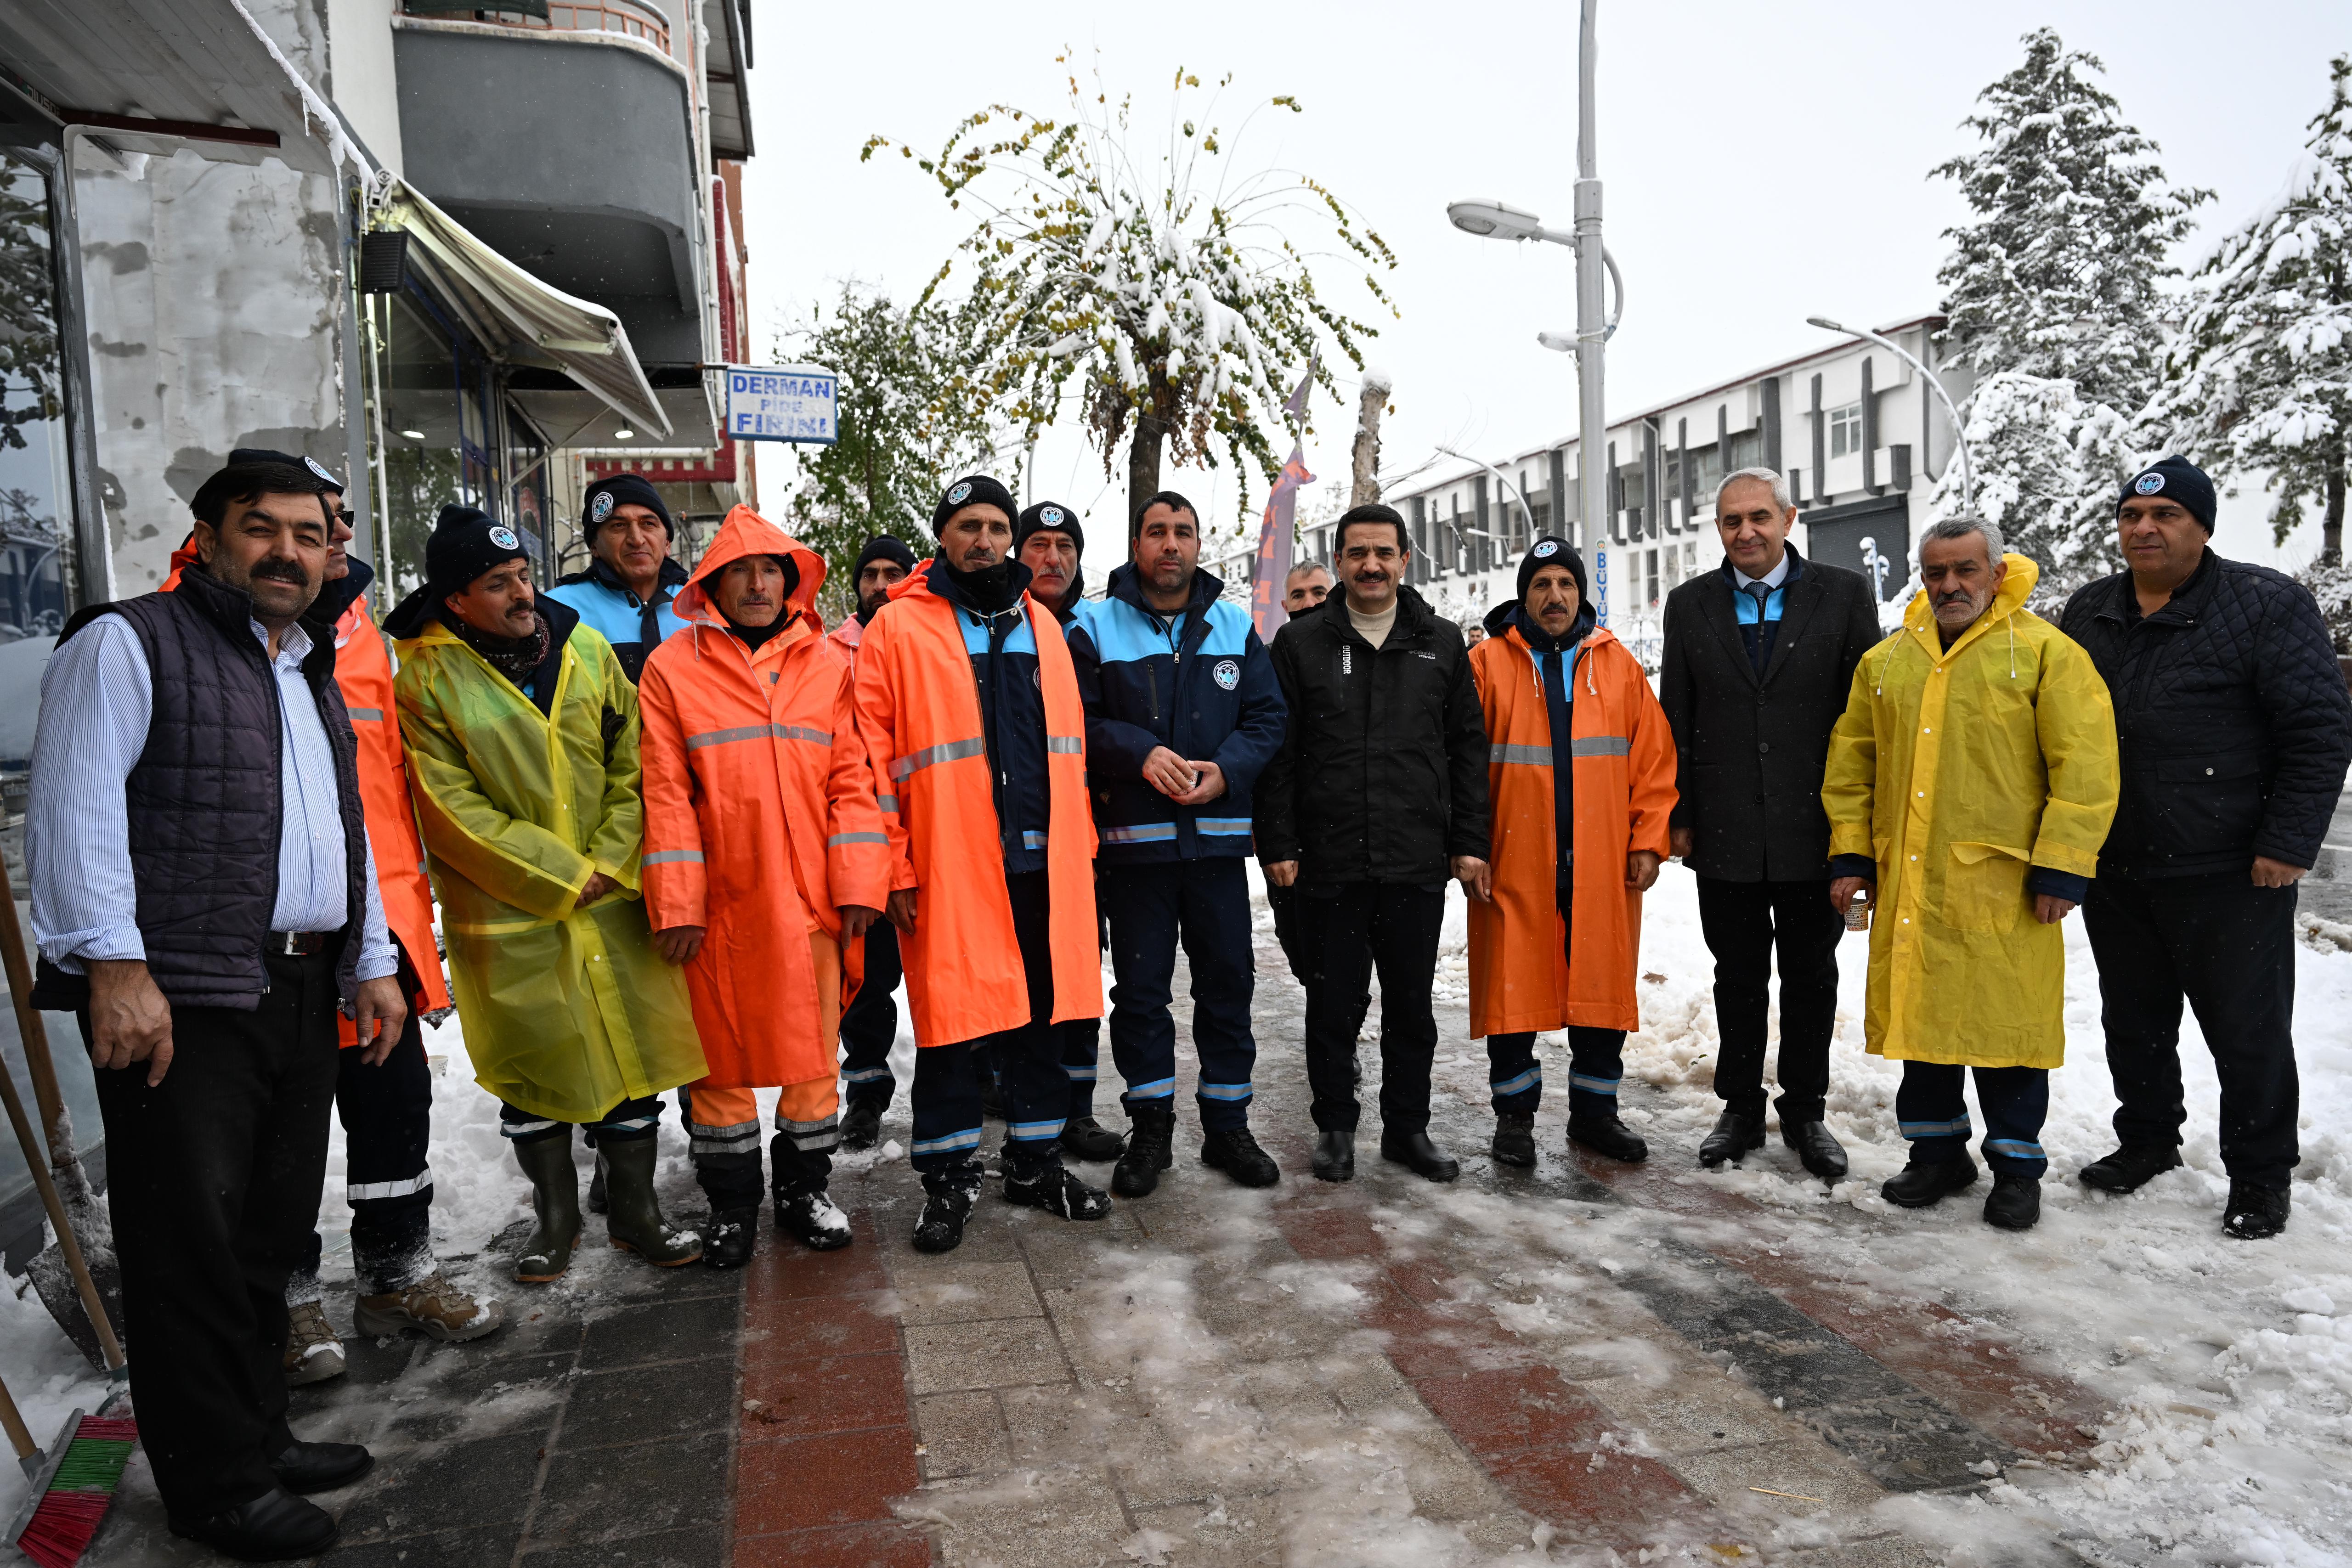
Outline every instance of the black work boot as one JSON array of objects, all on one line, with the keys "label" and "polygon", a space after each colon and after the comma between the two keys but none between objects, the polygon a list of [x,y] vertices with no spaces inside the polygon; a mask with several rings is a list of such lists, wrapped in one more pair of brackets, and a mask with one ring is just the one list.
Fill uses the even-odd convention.
[{"label": "black work boot", "polygon": [[1380,1151],[1383,1159],[1406,1166],[1418,1175],[1433,1182],[1451,1182],[1459,1176],[1459,1163],[1432,1141],[1425,1133],[1392,1134],[1383,1131]]},{"label": "black work boot", "polygon": [[2037,1223],[2040,1214],[2040,1178],[2014,1172],[1995,1170],[1993,1186],[1985,1202],[1982,1215],[1989,1224],[2009,1230],[2028,1230]]},{"label": "black work boot", "polygon": [[1849,1170],[1845,1151],[1822,1121],[1791,1121],[1783,1116],[1780,1132],[1784,1145],[1798,1155],[1807,1172],[1828,1182],[1843,1178]]},{"label": "black work boot", "polygon": [[2082,1167],[2078,1178],[2084,1185],[2116,1195],[2129,1194],[2164,1172],[2179,1167],[2182,1164],[2177,1145],[2125,1145],[2112,1153]]},{"label": "black work boot", "polygon": [[2287,1226],[2292,1203],[2288,1187],[2263,1187],[2233,1179],[2228,1197],[2222,1229],[2225,1236],[2240,1239],[2262,1239],[2279,1235]]},{"label": "black work boot", "polygon": [[840,1123],[841,1146],[847,1151],[857,1152],[874,1148],[879,1141],[883,1105],[871,1100],[850,1099],[844,1107]]},{"label": "black work boot", "polygon": [[1118,1159],[1124,1151],[1127,1143],[1121,1135],[1104,1127],[1095,1116],[1089,1114],[1068,1119],[1057,1141],[1065,1153],[1076,1159],[1097,1163]]},{"label": "black work boot", "polygon": [[514,1277],[518,1282],[544,1283],[559,1278],[566,1271],[582,1229],[576,1169],[572,1161],[571,1127],[565,1125],[558,1134],[517,1141],[512,1147],[519,1165],[531,1182],[535,1228],[517,1260]]},{"label": "black work boot", "polygon": [[1173,1103],[1134,1103],[1128,1107],[1131,1128],[1126,1147],[1112,1173],[1111,1190],[1122,1197],[1140,1197],[1155,1191],[1160,1174],[1172,1165]]},{"label": "black work boot", "polygon": [[710,1269],[725,1270],[744,1267],[754,1251],[757,1213],[756,1207],[744,1208],[714,1209],[705,1228],[702,1261]]},{"label": "black work boot", "polygon": [[1223,1172],[1237,1185],[1246,1187],[1263,1187],[1276,1185],[1279,1179],[1279,1169],[1245,1126],[1224,1131],[1204,1131],[1200,1156],[1203,1164]]},{"label": "black work boot", "polygon": [[918,1251],[933,1254],[949,1252],[959,1247],[983,1179],[982,1168],[977,1161],[968,1161],[944,1170],[924,1173],[921,1179],[928,1197],[913,1233],[912,1244]]},{"label": "black work boot", "polygon": [[608,1238],[614,1247],[639,1254],[658,1267],[674,1268],[698,1260],[703,1248],[698,1232],[675,1228],[662,1215],[653,1184],[657,1154],[656,1138],[650,1136],[623,1140],[607,1139],[601,1151],[607,1169],[610,1211],[607,1217]]},{"label": "black work boot", "polygon": [[788,1189],[778,1187],[773,1194],[775,1222],[779,1230],[793,1237],[812,1251],[830,1251],[849,1246],[853,1239],[853,1230],[847,1217],[830,1198],[825,1187],[820,1186]]},{"label": "black work boot", "polygon": [[1566,1127],[1567,1141],[1592,1149],[1607,1157],[1628,1163],[1645,1162],[1648,1149],[1644,1139],[1632,1132],[1613,1112],[1579,1113],[1571,1113]]},{"label": "black work boot", "polygon": [[1310,1169],[1318,1179],[1336,1182],[1352,1180],[1355,1171],[1355,1131],[1349,1130],[1325,1130],[1318,1134],[1311,1157]]},{"label": "black work boot", "polygon": [[1761,1148],[1765,1142],[1764,1119],[1759,1115],[1750,1115],[1727,1108],[1719,1116],[1714,1127],[1701,1144],[1698,1154],[1700,1164],[1706,1168],[1715,1168],[1728,1161],[1738,1163],[1748,1153]]},{"label": "black work boot", "polygon": [[591,1179],[587,1191],[585,1207],[587,1212],[601,1216],[609,1213],[605,1159],[601,1150],[591,1150],[593,1155]]},{"label": "black work boot", "polygon": [[1049,1144],[1044,1150],[1032,1152],[1017,1145],[1008,1145],[1003,1196],[1012,1204],[1034,1207],[1069,1220],[1100,1220],[1111,1210],[1110,1196],[1084,1183],[1062,1165],[1057,1147]]},{"label": "black work boot", "polygon": [[1951,1160],[1931,1163],[1913,1163],[1882,1185],[1882,1196],[1888,1203],[1906,1207],[1927,1207],[1974,1184],[1979,1175],[1978,1166],[1965,1152]]},{"label": "black work boot", "polygon": [[1532,1167],[1537,1160],[1533,1131],[1534,1118],[1531,1113],[1498,1112],[1491,1149],[1492,1157],[1498,1163],[1521,1167]]}]

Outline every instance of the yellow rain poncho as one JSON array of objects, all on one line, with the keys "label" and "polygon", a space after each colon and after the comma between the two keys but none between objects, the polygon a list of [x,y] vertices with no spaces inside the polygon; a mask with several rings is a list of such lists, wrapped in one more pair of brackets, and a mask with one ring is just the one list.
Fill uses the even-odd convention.
[{"label": "yellow rain poncho", "polygon": [[[571,627],[549,716],[436,620],[395,644],[401,662],[395,693],[431,878],[440,903],[452,988],[478,1084],[521,1110],[568,1123],[591,1123],[616,1104],[699,1079],[707,1072],[683,975],[656,953],[638,890],[642,815],[637,695],[606,641],[586,626]],[[621,884],[583,911],[573,904],[593,873]],[[576,618],[542,600],[551,622]]]},{"label": "yellow rain poncho", "polygon": [[2010,553],[2006,577],[1990,610],[1949,649],[1943,648],[1927,595],[1913,599],[1903,631],[1871,650],[1856,671],[1847,707],[1832,735],[1822,794],[1832,829],[1831,854],[1871,854],[1878,877],[1870,941],[1865,1031],[1868,1051],[1895,1059],[1992,1067],[2056,1068],[2063,1062],[2063,946],[2061,925],[2039,924],[2024,883],[2030,864],[2091,877],[2118,800],[2117,742],[2109,693],[2086,652],[2023,606],[2039,576],[2031,559]]}]

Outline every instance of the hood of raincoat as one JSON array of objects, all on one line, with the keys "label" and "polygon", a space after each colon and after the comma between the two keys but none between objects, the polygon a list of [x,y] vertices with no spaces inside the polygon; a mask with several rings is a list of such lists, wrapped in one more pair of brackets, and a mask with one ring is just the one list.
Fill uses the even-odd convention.
[{"label": "hood of raincoat", "polygon": [[2027,879],[2033,866],[2091,877],[2118,801],[2119,774],[2112,699],[2088,653],[2023,604],[2039,577],[2033,562],[2012,554],[1992,607],[1948,649],[1923,594],[1907,610],[1905,628],[1864,654],[1830,745],[1820,796],[1831,827],[1831,855],[1868,855],[1876,865],[1865,1009],[1865,1049],[1890,1058],[1993,1067],[2058,1067],[2064,1059],[2064,944],[2062,926],[2036,921]]},{"label": "hood of raincoat", "polygon": [[718,576],[731,562],[750,556],[772,555],[792,560],[799,580],[788,596],[783,615],[805,622],[811,632],[822,636],[826,630],[814,604],[826,576],[826,566],[821,556],[746,506],[738,505],[730,510],[671,606],[681,620],[726,631],[729,623],[709,591]]}]

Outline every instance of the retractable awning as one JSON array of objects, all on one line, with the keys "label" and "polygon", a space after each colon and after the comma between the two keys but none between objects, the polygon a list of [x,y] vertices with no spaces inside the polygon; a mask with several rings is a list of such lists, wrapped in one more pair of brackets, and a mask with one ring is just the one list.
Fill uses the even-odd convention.
[{"label": "retractable awning", "polygon": [[667,436],[672,430],[619,319],[610,310],[554,288],[496,252],[417,192],[395,178],[374,211],[378,225],[402,228],[410,235],[409,263],[424,271],[438,292],[467,318],[467,325],[483,342],[512,361],[545,365],[559,370],[608,406],[642,428]]}]

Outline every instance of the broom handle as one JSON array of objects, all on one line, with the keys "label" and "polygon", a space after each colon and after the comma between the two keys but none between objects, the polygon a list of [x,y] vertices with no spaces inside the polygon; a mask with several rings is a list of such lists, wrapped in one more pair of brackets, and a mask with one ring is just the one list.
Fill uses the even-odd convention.
[{"label": "broom handle", "polygon": [[20,1459],[31,1458],[40,1452],[5,1383],[0,1381],[0,1424]]},{"label": "broom handle", "polygon": [[120,1371],[126,1360],[101,1302],[89,1271],[40,1151],[11,1071],[0,1061],[0,1096],[59,1243],[84,1308],[97,1335],[110,1371]]},{"label": "broom handle", "polygon": [[13,890],[4,860],[0,860],[0,964],[5,969],[32,1084],[53,1166],[77,1157],[69,1138],[63,1134],[67,1116],[40,1014],[31,1002],[33,984]]}]

